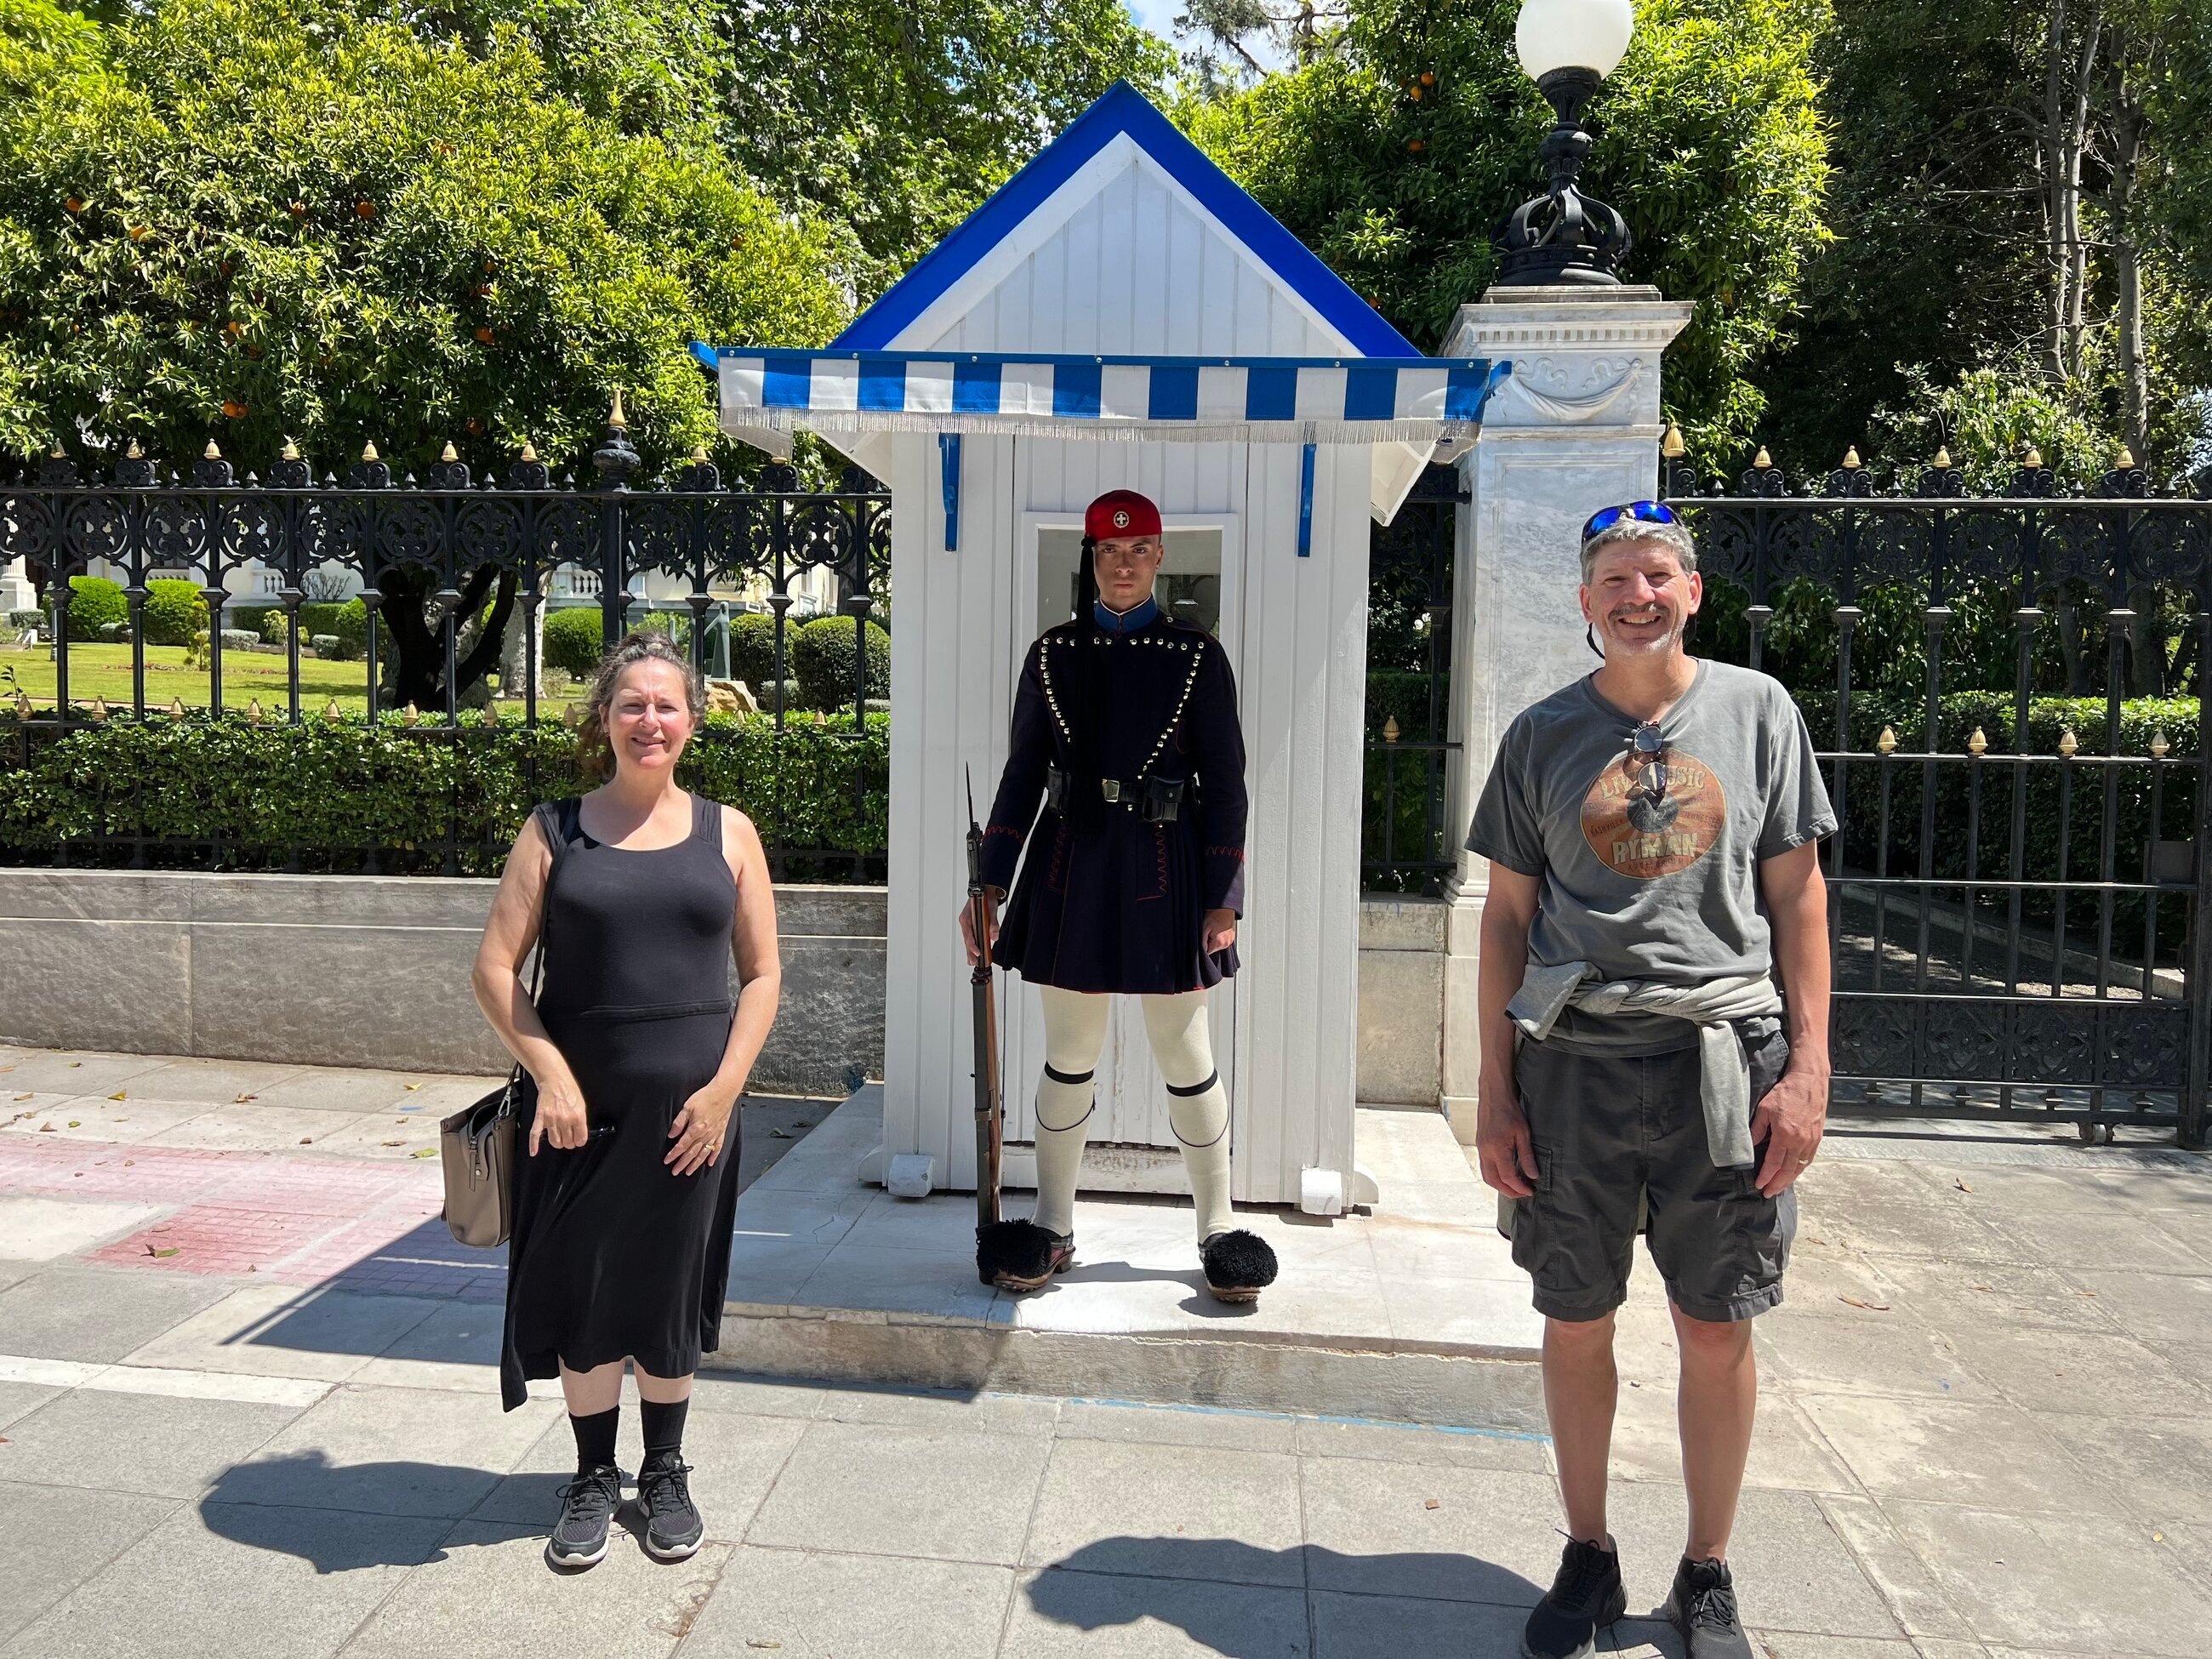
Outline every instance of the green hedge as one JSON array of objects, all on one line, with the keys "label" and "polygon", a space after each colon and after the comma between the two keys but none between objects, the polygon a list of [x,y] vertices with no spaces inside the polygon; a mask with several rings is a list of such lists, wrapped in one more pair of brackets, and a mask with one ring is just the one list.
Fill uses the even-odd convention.
[{"label": "green hedge", "polygon": [[160,579],[149,582],[143,610],[144,640],[148,645],[178,647],[191,645],[196,635],[210,629],[208,602],[195,582],[179,579]]},{"label": "green hedge", "polygon": [[[0,848],[34,851],[106,835],[222,843],[233,868],[280,868],[295,848],[311,867],[360,868],[362,850],[374,848],[384,869],[435,871],[449,830],[465,874],[495,875],[532,802],[575,793],[586,786],[576,769],[574,733],[564,726],[464,712],[457,727],[406,725],[401,715],[255,724],[240,716],[120,716],[52,741],[36,738],[39,724],[0,716]],[[686,787],[749,812],[771,845],[881,855],[887,841],[889,719],[872,714],[857,733],[851,715],[792,716],[780,736],[768,716],[709,715],[687,751],[678,776]],[[850,877],[849,865],[824,863],[817,874]]]},{"label": "green hedge", "polygon": [[[775,681],[775,617],[772,613],[750,612],[732,617],[730,626],[730,653],[732,676],[757,693]],[[787,654],[785,677],[788,679],[790,665]],[[787,639],[787,653],[791,642]]]},{"label": "green hedge", "polygon": [[[787,637],[787,656],[804,706],[824,710],[853,705],[855,675],[854,639],[858,618],[838,616],[817,618],[797,629]],[[870,622],[864,635],[866,659],[866,696],[871,699],[889,698],[890,675],[890,641],[888,631]]]},{"label": "green hedge", "polygon": [[594,672],[605,651],[603,612],[599,606],[575,606],[556,610],[546,618],[543,629],[544,659],[549,665],[579,679],[588,678]]},{"label": "green hedge", "polygon": [[70,578],[70,597],[67,611],[68,634],[70,641],[98,641],[102,625],[128,620],[128,606],[119,584],[109,579],[82,576]]}]

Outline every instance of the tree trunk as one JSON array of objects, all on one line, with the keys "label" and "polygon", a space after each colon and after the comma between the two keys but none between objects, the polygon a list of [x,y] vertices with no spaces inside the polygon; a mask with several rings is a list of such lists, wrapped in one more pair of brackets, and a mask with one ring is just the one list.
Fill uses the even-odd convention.
[{"label": "tree trunk", "polygon": [[2087,143],[2095,71],[2103,31],[2101,7],[2093,5],[2081,41],[2075,79],[2072,112],[2067,131],[2064,181],[2065,212],[2063,230],[2067,244],[2065,375],[2076,380],[2082,374],[2086,331],[2086,293],[2087,276],[2087,251],[2081,228],[2081,167]]},{"label": "tree trunk", "polygon": [[2083,649],[2081,608],[2077,604],[2062,597],[2056,605],[2057,637],[2066,682],[2066,696],[2077,697],[2093,695],[2086,653]]},{"label": "tree trunk", "polygon": [[2052,0],[2046,36],[2045,80],[2039,149],[2044,179],[2044,209],[2050,282],[2045,355],[2046,372],[2054,382],[2065,378],[2064,337],[2070,257],[2065,234],[2067,221],[2065,124],[2063,118],[2066,0]]}]

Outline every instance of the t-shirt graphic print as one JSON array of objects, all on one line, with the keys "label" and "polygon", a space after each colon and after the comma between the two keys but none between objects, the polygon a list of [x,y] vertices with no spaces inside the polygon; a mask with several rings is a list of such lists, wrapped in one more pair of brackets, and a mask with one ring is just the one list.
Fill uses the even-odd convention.
[{"label": "t-shirt graphic print", "polygon": [[1580,808],[1583,833],[1593,854],[1614,872],[1635,879],[1650,879],[1687,870],[1713,848],[1725,827],[1728,806],[1726,793],[1714,770],[1678,748],[1665,746],[1656,759],[1629,751],[1606,766],[1593,781]]}]

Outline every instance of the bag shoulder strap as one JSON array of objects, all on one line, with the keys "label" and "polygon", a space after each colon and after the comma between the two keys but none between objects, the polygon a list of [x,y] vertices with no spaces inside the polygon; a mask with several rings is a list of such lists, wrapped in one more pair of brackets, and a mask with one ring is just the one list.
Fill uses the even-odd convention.
[{"label": "bag shoulder strap", "polygon": [[580,800],[574,797],[561,800],[541,803],[533,808],[532,816],[538,823],[541,834],[547,842],[550,860],[540,900],[538,938],[533,962],[530,990],[532,1000],[536,1000],[546,956],[553,880],[579,828]]}]

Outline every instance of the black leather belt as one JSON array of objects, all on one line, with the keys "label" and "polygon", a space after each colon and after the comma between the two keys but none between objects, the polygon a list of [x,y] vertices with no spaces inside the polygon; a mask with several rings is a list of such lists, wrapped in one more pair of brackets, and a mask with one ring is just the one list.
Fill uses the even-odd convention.
[{"label": "black leather belt", "polygon": [[[1103,800],[1108,805],[1138,814],[1145,823],[1176,822],[1186,781],[1148,776],[1133,781],[1108,777],[1098,779]],[[1047,799],[1054,811],[1062,811],[1070,783],[1069,774],[1056,767],[1047,768]]]}]

